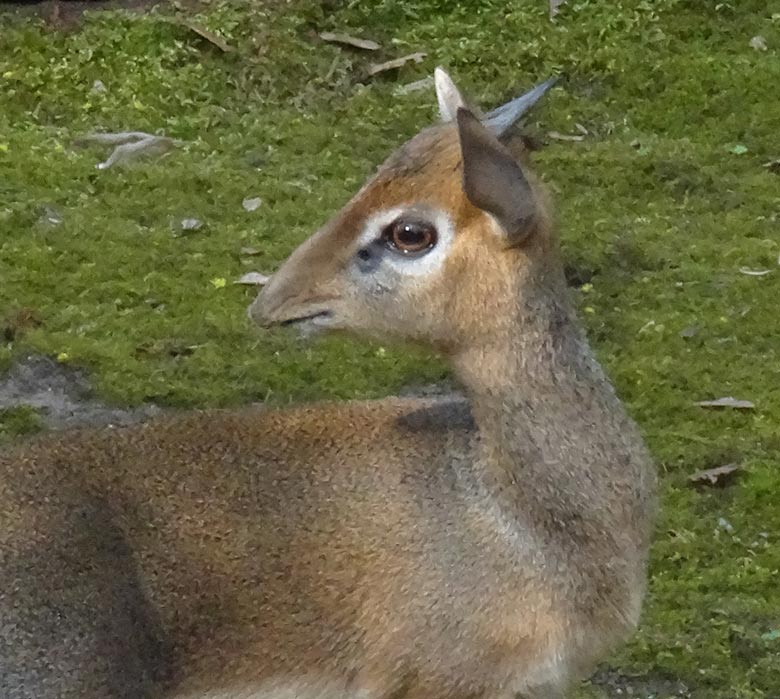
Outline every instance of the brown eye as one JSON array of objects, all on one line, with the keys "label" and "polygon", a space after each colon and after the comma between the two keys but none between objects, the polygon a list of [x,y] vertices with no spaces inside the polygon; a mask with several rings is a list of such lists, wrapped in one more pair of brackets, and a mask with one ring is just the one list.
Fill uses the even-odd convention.
[{"label": "brown eye", "polygon": [[437,243],[437,233],[435,228],[430,224],[424,221],[420,221],[399,219],[386,228],[382,236],[388,246],[404,254],[411,255],[423,253],[432,248]]}]

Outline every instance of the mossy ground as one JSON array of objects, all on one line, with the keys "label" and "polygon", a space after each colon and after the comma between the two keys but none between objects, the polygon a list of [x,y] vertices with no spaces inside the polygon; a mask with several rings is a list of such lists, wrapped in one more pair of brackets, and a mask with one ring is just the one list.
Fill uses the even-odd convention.
[{"label": "mossy ground", "polygon": [[[308,346],[283,333],[259,334],[244,319],[253,290],[229,283],[249,269],[269,271],[349,197],[378,162],[399,143],[434,118],[434,96],[428,91],[399,96],[396,87],[430,74],[435,64],[447,65],[479,103],[492,105],[555,71],[565,77],[532,119],[530,131],[575,133],[579,122],[590,134],[581,142],[550,141],[536,160],[556,195],[567,261],[592,342],[649,441],[662,473],[663,511],[654,548],[652,579],[643,626],[631,645],[610,660],[607,674],[646,696],[662,696],[683,686],[697,699],[780,698],[780,350],[778,341],[780,174],[763,164],[780,157],[780,0],[623,0],[608,3],[571,0],[552,24],[544,2],[348,2],[216,0],[187,8],[163,6],[145,14],[88,13],[78,27],[61,30],[29,17],[2,16],[0,39],[0,316],[6,317],[0,365],[33,350],[88,368],[107,401],[195,406],[379,395],[446,376],[441,363],[423,353],[334,339]],[[167,157],[124,169],[95,170],[105,152],[72,149],[73,138],[97,130],[160,130],[186,142]],[[726,489],[693,490],[686,477],[696,470],[731,462],[743,466],[742,478]],[[378,58],[319,42],[316,31],[342,30],[376,39],[385,47]],[[429,52],[425,62],[365,83],[360,79],[368,62],[419,50]],[[182,15],[223,36],[236,51],[224,53],[170,18]],[[706,411],[693,402],[729,395],[754,401],[753,411]],[[0,437],[33,428],[36,417],[23,409],[0,414]],[[191,216],[204,221],[202,229],[181,235],[176,223]],[[607,697],[609,682],[583,686],[583,697]],[[258,211],[246,212],[240,202],[255,195],[264,199]],[[741,274],[740,267],[771,270],[764,277]],[[749,45],[758,34],[766,40],[766,52]],[[261,252],[251,258],[240,253],[247,245]]]}]

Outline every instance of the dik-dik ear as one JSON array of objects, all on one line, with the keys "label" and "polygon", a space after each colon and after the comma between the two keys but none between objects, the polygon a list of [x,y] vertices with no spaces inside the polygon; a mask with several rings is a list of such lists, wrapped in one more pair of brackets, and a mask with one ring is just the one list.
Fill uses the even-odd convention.
[{"label": "dik-dik ear", "polygon": [[455,120],[458,109],[466,107],[466,102],[462,95],[447,72],[439,66],[434,70],[434,80],[441,119],[445,122],[450,122]]},{"label": "dik-dik ear", "polygon": [[506,235],[508,244],[512,246],[522,243],[533,230],[536,216],[536,203],[532,189],[519,165],[507,149],[470,111],[460,108],[457,113],[457,121],[463,165],[463,187],[466,195],[473,205],[489,213],[498,221]]}]

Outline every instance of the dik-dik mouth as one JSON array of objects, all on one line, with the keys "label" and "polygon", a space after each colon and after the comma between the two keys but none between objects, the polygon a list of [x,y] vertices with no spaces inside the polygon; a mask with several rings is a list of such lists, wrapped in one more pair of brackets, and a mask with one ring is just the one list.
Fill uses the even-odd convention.
[{"label": "dik-dik mouth", "polygon": [[275,326],[290,327],[290,326],[316,328],[325,327],[333,320],[334,314],[331,308],[330,299],[312,299],[308,302],[298,303],[295,298],[285,299],[280,303],[276,302],[272,295],[269,299],[268,286],[257,297],[247,310],[249,318],[260,327],[268,329]]},{"label": "dik-dik mouth", "polygon": [[283,320],[279,324],[284,327],[292,326],[310,323],[314,326],[322,326],[327,325],[329,321],[333,316],[332,312],[328,310],[323,310],[308,314]]}]

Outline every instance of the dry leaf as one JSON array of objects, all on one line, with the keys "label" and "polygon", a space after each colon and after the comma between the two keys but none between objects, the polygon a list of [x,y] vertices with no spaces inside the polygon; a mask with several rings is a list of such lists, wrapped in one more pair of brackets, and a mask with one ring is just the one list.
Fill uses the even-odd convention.
[{"label": "dry leaf", "polygon": [[107,160],[97,165],[97,169],[103,170],[118,164],[123,164],[144,155],[161,155],[169,151],[181,142],[167,137],[154,135],[143,132],[128,131],[130,132],[106,133],[95,133],[82,136],[74,140],[74,145],[81,146],[93,144],[116,146]]},{"label": "dry leaf", "polygon": [[182,231],[195,231],[199,229],[203,226],[203,222],[196,218],[185,218],[180,221],[180,227]]},{"label": "dry leaf", "polygon": [[51,227],[55,227],[61,225],[64,220],[64,215],[62,210],[59,206],[52,204],[43,204],[40,210],[40,215],[37,222],[41,225]]},{"label": "dry leaf", "polygon": [[738,399],[729,396],[711,400],[700,401],[695,403],[696,406],[707,408],[726,408],[741,409],[745,410],[754,409],[754,405],[751,401]]},{"label": "dry leaf", "polygon": [[232,283],[242,285],[262,286],[265,285],[269,281],[270,277],[258,272],[248,272]]},{"label": "dry leaf", "polygon": [[720,517],[718,520],[718,526],[729,534],[733,534],[735,530],[733,526],[726,518]]},{"label": "dry leaf", "polygon": [[252,247],[242,247],[240,250],[240,254],[246,256],[253,256],[258,255],[262,252],[260,249]]},{"label": "dry leaf", "polygon": [[229,45],[223,37],[202,27],[189,19],[182,19],[177,22],[199,36],[218,48],[224,53],[228,53],[234,51],[233,47]]},{"label": "dry leaf", "polygon": [[345,45],[360,49],[371,51],[377,51],[381,45],[374,41],[355,37],[342,33],[326,32],[322,32],[318,35],[323,41]]},{"label": "dry leaf", "polygon": [[772,271],[768,269],[755,270],[744,267],[740,267],[739,272],[745,275],[752,276],[756,276],[758,277],[767,275]]},{"label": "dry leaf", "polygon": [[107,160],[96,165],[97,169],[103,170],[118,164],[125,164],[142,156],[164,155],[174,147],[174,142],[172,138],[155,136],[133,143],[127,143],[117,146],[113,151]]},{"label": "dry leaf", "polygon": [[560,10],[560,7],[565,4],[566,0],[549,0],[549,14],[551,19],[557,15]]},{"label": "dry leaf", "polygon": [[763,164],[763,167],[768,169],[771,172],[775,174],[780,174],[780,159],[774,159]]},{"label": "dry leaf", "polygon": [[112,145],[114,146],[129,143],[136,142],[150,138],[155,138],[155,135],[144,132],[128,131],[129,132],[106,133],[92,133],[79,137],[74,140],[74,145],[79,146],[84,146],[92,144],[103,145]]},{"label": "dry leaf", "polygon": [[766,41],[764,37],[759,35],[753,36],[750,41],[750,45],[754,50],[761,51],[767,51],[767,45]]},{"label": "dry leaf", "polygon": [[258,209],[262,203],[262,199],[259,197],[252,198],[245,198],[242,202],[242,207],[248,212],[252,212]]},{"label": "dry leaf", "polygon": [[584,135],[578,134],[563,134],[559,132],[555,131],[548,132],[548,136],[554,140],[579,142],[584,140]]},{"label": "dry leaf", "polygon": [[739,465],[731,463],[721,466],[696,472],[689,477],[689,481],[695,485],[702,485],[723,486],[732,480],[734,476],[740,469]]},{"label": "dry leaf", "polygon": [[378,64],[372,64],[368,70],[368,76],[372,77],[380,73],[400,68],[409,62],[419,63],[428,55],[423,52],[416,52],[405,56]]}]

